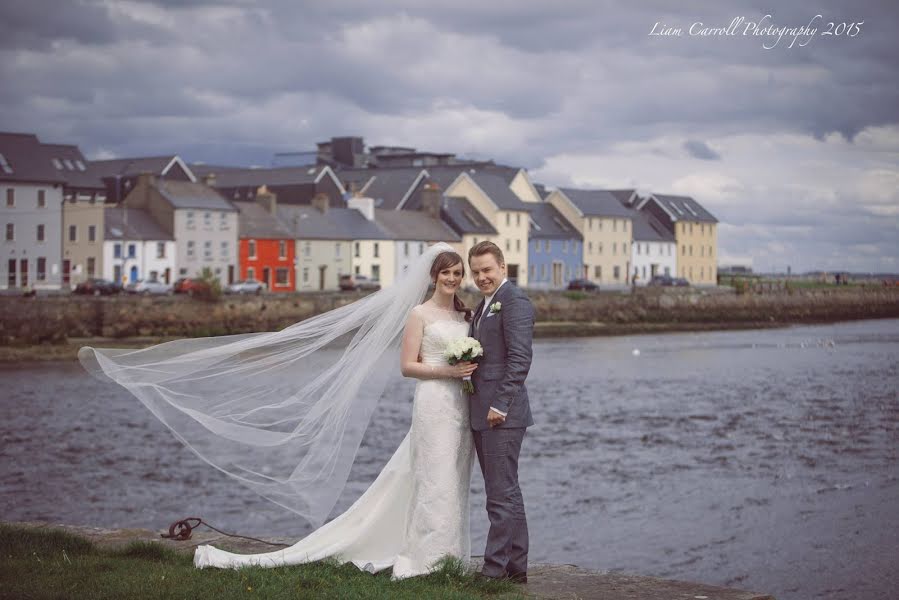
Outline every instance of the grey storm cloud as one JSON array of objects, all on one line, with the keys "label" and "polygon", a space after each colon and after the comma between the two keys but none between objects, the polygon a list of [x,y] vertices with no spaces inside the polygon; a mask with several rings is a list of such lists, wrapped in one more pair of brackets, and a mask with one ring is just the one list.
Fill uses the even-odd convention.
[{"label": "grey storm cloud", "polygon": [[[849,4],[832,0],[672,3],[662,0],[625,4],[604,0],[572,0],[560,3],[532,0],[458,1],[445,3],[351,0],[270,1],[160,0],[36,0],[0,3],[0,130],[33,131],[48,141],[78,143],[90,157],[178,152],[187,159],[237,164],[268,164],[274,152],[307,149],[334,135],[362,135],[372,144],[400,144],[483,157],[538,170],[558,156],[606,156],[620,148],[667,139],[670,145],[645,154],[660,160],[683,160],[694,169],[731,169],[736,159],[721,141],[747,135],[799,135],[823,141],[836,132],[851,143],[862,131],[899,124],[899,11],[892,2],[865,1]],[[736,17],[759,22],[768,13],[777,26],[800,27],[821,13],[820,21],[863,22],[857,38],[816,36],[807,46],[788,48],[789,36],[767,51],[759,37],[649,36],[655,23],[686,29],[698,21],[709,27],[725,27]],[[727,204],[720,208],[729,223],[807,221],[812,209],[749,193],[743,198],[753,211]],[[894,154],[879,154],[867,168],[896,170]],[[846,197],[831,209],[850,213],[866,199]],[[585,179],[583,173],[555,173],[556,184]],[[642,180],[639,162],[625,182]],[[837,225],[826,233],[845,242]],[[870,224],[861,219],[850,229],[861,231]],[[778,193],[789,193],[788,174],[783,181]]]}]

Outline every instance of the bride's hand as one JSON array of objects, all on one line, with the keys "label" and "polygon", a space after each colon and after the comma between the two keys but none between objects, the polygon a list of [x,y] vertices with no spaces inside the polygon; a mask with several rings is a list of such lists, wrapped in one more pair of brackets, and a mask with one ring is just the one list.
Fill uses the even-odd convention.
[{"label": "bride's hand", "polygon": [[470,376],[477,368],[477,363],[464,361],[461,361],[450,367],[450,377],[455,378],[462,378]]}]

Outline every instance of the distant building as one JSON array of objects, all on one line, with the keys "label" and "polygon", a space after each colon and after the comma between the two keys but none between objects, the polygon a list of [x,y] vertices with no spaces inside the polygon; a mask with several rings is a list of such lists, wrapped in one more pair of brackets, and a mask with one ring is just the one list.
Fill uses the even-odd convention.
[{"label": "distant building", "polygon": [[666,275],[674,277],[676,273],[676,243],[674,233],[664,225],[649,212],[633,210],[633,238],[631,256],[632,269],[631,278],[637,276],[636,285],[646,285],[655,275]]},{"label": "distant building", "polygon": [[529,268],[528,287],[535,289],[564,289],[570,280],[582,276],[582,250],[583,238],[576,228],[551,204],[541,202],[532,204],[530,212],[530,222],[528,258]]},{"label": "distant building", "polygon": [[[0,133],[0,223],[4,229],[3,258],[0,262],[0,287],[7,289],[19,288],[58,289],[62,286],[62,204],[66,178],[51,162],[52,154],[44,149],[35,134]],[[76,171],[79,167],[72,163]]]},{"label": "distant building", "polygon": [[692,197],[657,194],[652,194],[637,205],[638,210],[651,214],[668,229],[674,232],[677,249],[676,254],[677,276],[688,279],[693,285],[717,285],[717,219],[696,201]]},{"label": "distant building", "polygon": [[174,236],[155,221],[147,209],[129,208],[124,203],[117,206],[107,205],[104,210],[104,224],[102,260],[103,269],[96,275],[123,284],[132,283],[139,280],[154,280],[170,284],[174,282],[176,270],[176,250]]},{"label": "distant building", "polygon": [[223,285],[236,280],[238,264],[237,250],[238,242],[238,210],[214,189],[200,183],[157,178],[152,175],[141,175],[131,191],[123,201],[124,207],[145,209],[165,232],[173,237],[176,243],[178,277],[195,277],[200,275],[207,267]]},{"label": "distant building", "polygon": [[282,221],[278,213],[276,195],[262,187],[255,196],[255,201],[232,203],[239,209],[239,278],[243,280],[254,279],[265,283],[271,292],[287,292],[296,290],[296,273],[295,268],[296,245],[293,233]]},{"label": "distant building", "polygon": [[248,168],[195,164],[190,166],[205,184],[216,189],[223,197],[230,201],[253,201],[258,189],[263,187],[276,196],[280,205],[298,204],[311,205],[313,197],[321,193],[328,195],[330,205],[335,207],[344,206],[343,198],[345,190],[332,169],[326,166],[315,166],[264,168]]}]

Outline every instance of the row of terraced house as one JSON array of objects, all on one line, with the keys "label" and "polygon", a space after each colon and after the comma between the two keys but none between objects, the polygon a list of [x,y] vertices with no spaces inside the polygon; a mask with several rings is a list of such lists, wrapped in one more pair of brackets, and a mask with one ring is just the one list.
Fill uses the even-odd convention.
[{"label": "row of terraced house", "polygon": [[195,277],[207,268],[224,284],[241,279],[260,279],[274,292],[334,290],[341,274],[365,275],[389,286],[430,243],[447,242],[464,255],[480,240],[494,240],[505,252],[509,277],[524,288],[563,289],[571,279],[582,278],[610,288],[644,284],[659,273],[685,278],[695,285],[716,284],[717,220],[692,197],[658,194],[638,195],[634,190],[550,189],[531,181],[527,170],[408,148],[379,146],[367,148],[359,137],[332,138],[312,152],[276,155],[274,167],[254,168],[185,163],[178,155],[88,161],[76,145],[45,144],[32,134],[0,133],[0,219],[5,229],[0,275],[0,288],[67,289],[88,278],[99,277],[125,282],[153,278],[169,283],[180,277]]}]

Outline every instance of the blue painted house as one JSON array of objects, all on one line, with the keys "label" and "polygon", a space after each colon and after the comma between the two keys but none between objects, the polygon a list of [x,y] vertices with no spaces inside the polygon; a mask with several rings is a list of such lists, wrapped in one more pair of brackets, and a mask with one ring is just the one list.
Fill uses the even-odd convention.
[{"label": "blue painted house", "polygon": [[530,214],[530,224],[528,244],[528,262],[529,268],[528,287],[534,289],[564,289],[570,280],[579,277],[582,271],[582,253],[583,237],[577,230],[551,203],[527,203]]}]

